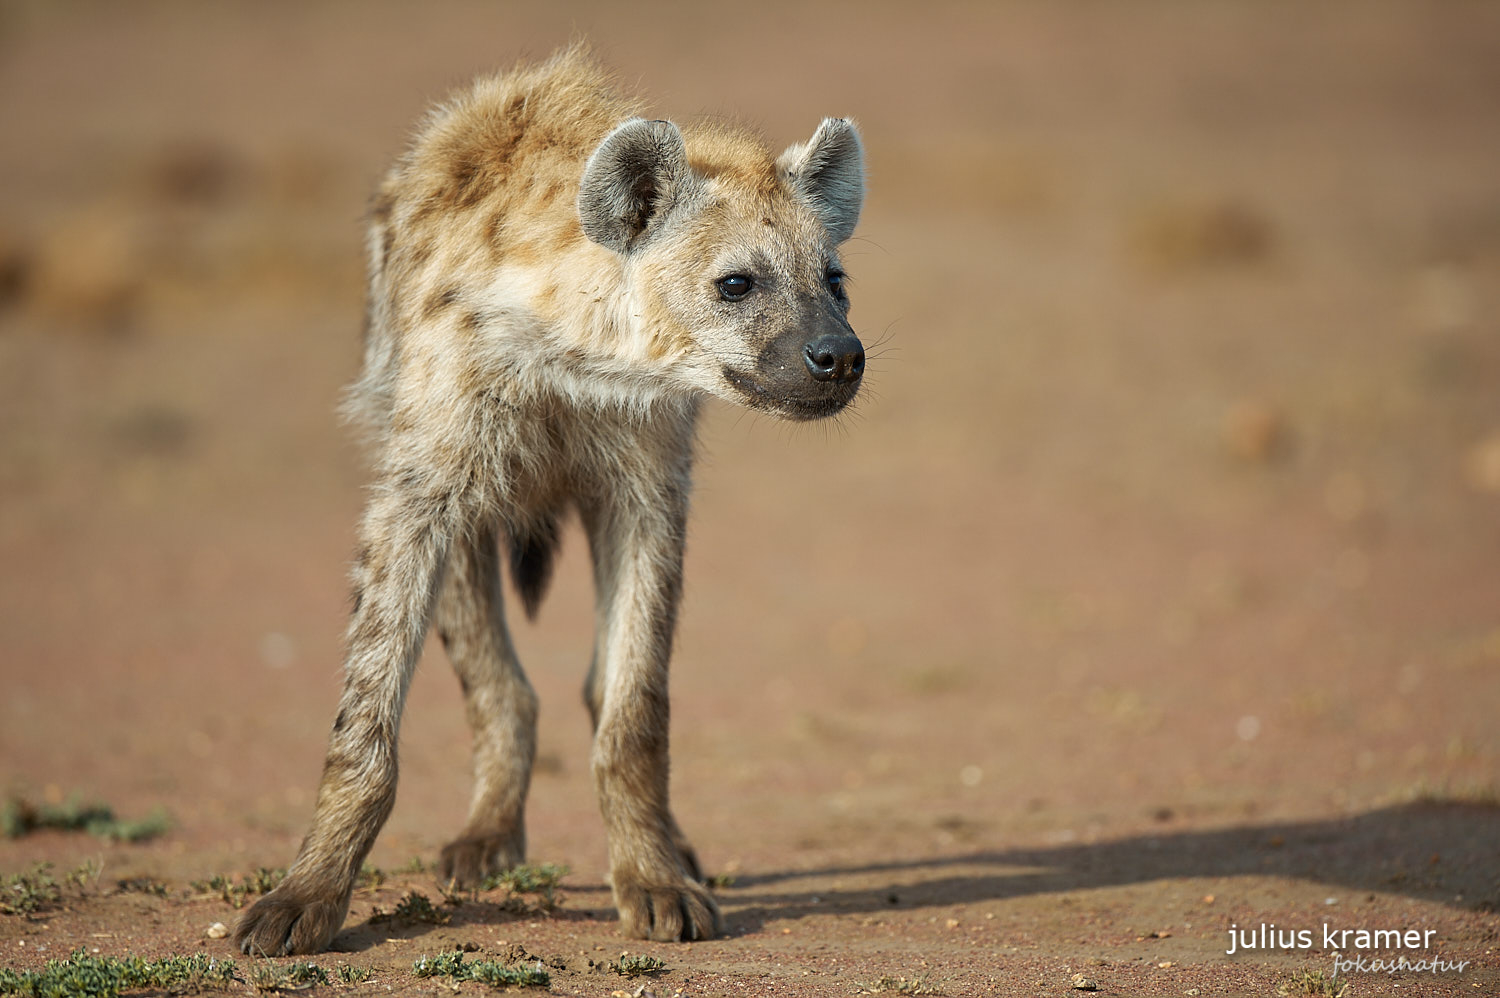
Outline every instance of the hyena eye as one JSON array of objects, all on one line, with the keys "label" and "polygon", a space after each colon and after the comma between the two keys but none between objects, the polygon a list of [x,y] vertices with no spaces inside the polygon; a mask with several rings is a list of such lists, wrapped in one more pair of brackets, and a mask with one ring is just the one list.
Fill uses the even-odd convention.
[{"label": "hyena eye", "polygon": [[745,297],[754,285],[753,281],[749,276],[741,274],[733,274],[720,279],[717,284],[721,298],[730,301],[736,301]]},{"label": "hyena eye", "polygon": [[829,271],[824,279],[831,294],[837,299],[842,300],[846,295],[844,286],[845,274],[839,271]]}]

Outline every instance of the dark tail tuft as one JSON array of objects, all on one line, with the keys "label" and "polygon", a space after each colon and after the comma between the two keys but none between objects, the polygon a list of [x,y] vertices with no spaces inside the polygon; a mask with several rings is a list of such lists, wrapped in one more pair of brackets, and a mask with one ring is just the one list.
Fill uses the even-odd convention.
[{"label": "dark tail tuft", "polygon": [[528,619],[534,620],[551,578],[555,556],[560,544],[558,526],[555,517],[548,517],[542,522],[530,524],[523,528],[512,528],[509,536],[511,577]]}]

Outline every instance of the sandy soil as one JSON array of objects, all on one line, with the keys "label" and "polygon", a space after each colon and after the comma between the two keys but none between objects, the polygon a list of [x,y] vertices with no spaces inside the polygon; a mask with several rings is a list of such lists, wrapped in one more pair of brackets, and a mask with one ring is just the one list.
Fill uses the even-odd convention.
[{"label": "sandy soil", "polygon": [[[0,789],[32,801],[101,798],[127,818],[166,808],[172,832],[137,846],[52,831],[0,843],[0,873],[101,862],[103,875],[33,917],[0,916],[0,966],[31,968],[80,946],[111,954],[231,953],[205,930],[236,913],[189,882],[288,863],[306,824],[334,704],[362,460],[332,411],[358,360],[361,210],[420,109],[465,77],[586,35],[669,116],[743,115],[780,145],[803,139],[825,113],[858,117],[872,160],[868,209],[848,256],[857,327],[874,347],[865,402],[838,426],[795,429],[718,406],[707,416],[674,681],[674,803],[720,888],[729,936],[695,945],[639,944],[616,935],[578,690],[589,647],[587,574],[575,532],[542,620],[517,636],[544,710],[529,829],[535,859],[570,865],[555,915],[515,915],[489,900],[462,905],[444,926],[369,921],[412,889],[439,896],[430,875],[392,872],[435,852],[462,823],[469,781],[458,691],[437,651],[422,665],[407,714],[400,802],[372,857],[390,878],[361,893],[326,965],[371,967],[366,983],[320,990],[430,992],[410,961],[461,944],[494,958],[516,945],[552,963],[555,993],[851,995],[905,978],[947,995],[1065,995],[1082,973],[1107,994],[1269,994],[1296,972],[1333,970],[1322,929],[1431,929],[1432,945],[1407,956],[1467,963],[1462,973],[1352,973],[1350,994],[1489,995],[1500,981],[1500,166],[1500,7],[1476,3],[1215,3],[647,6],[3,4],[0,15]],[[1314,946],[1226,955],[1230,928],[1309,929]],[[659,956],[671,970],[631,982],[588,969],[627,950]],[[116,886],[137,877],[161,881],[167,897]]]}]

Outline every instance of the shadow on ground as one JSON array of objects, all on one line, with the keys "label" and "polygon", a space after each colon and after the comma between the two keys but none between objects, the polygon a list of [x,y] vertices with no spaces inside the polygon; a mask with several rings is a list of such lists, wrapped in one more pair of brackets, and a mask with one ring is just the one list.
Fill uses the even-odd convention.
[{"label": "shadow on ground", "polygon": [[[1278,875],[1366,892],[1395,893],[1489,913],[1500,909],[1500,805],[1431,802],[1389,807],[1343,819],[1234,827],[1209,831],[1147,835],[1100,843],[980,852],[932,860],[837,866],[738,877],[729,921],[734,930],[755,930],[765,922],[824,910],[865,913],[904,908],[954,905],[1177,879]],[[829,888],[823,883],[795,890],[797,882],[853,878],[860,885]]]}]

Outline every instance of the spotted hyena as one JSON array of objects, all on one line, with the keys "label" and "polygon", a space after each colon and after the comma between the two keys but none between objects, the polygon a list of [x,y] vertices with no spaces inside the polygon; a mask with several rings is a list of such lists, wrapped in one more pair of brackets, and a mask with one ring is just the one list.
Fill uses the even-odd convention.
[{"label": "spotted hyena", "polygon": [[440,875],[466,885],[525,860],[524,808],[536,746],[536,697],[519,664],[501,612],[502,557],[526,612],[533,615],[548,583],[562,519],[575,509],[588,536],[597,590],[595,645],[583,694],[594,726],[592,771],[608,836],[612,890],[625,934],[661,940],[703,939],[721,930],[720,914],[668,803],[668,665],[679,598],[697,409],[711,395],[795,421],[835,415],[853,400],[862,379],[864,351],[846,319],[849,303],[837,250],[856,227],[864,190],[861,142],[848,119],[825,118],[809,140],[774,156],[743,130],[647,120],[585,52],[574,48],[540,65],[481,80],[432,111],[374,198],[368,237],[369,311],[363,370],[348,405],[375,442],[375,476],[360,528],[344,684],[312,823],[285,881],[243,915],[234,937],[246,953],[307,953],[325,949],[345,918],[353,880],[395,800],[399,723],[412,672],[430,625],[435,627],[459,676],[475,744],[474,792],[467,825],[441,852]]}]

